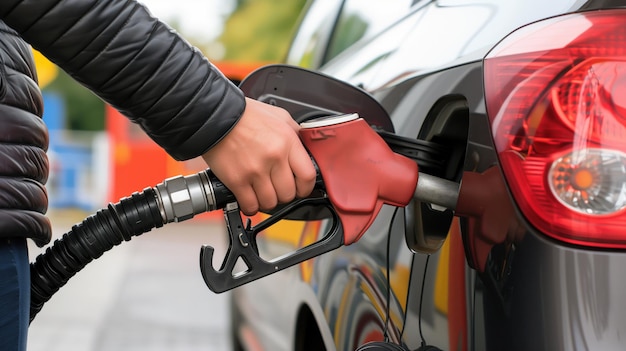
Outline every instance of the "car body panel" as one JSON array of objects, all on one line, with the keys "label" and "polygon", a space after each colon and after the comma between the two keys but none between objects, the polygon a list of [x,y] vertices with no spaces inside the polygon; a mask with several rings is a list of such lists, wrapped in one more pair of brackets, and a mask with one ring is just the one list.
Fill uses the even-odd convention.
[{"label": "car body panel", "polygon": [[[353,350],[368,341],[385,339],[414,351],[424,341],[445,350],[586,350],[590,349],[617,350],[626,348],[626,304],[621,298],[626,290],[626,278],[619,270],[626,265],[625,252],[576,247],[552,240],[529,225],[510,196],[506,182],[500,171],[484,101],[482,60],[492,47],[512,31],[529,23],[565,13],[623,6],[619,1],[506,1],[441,0],[414,2],[412,10],[380,33],[368,36],[326,61],[308,62],[310,67],[369,91],[389,113],[397,134],[415,139],[463,141],[463,156],[457,167],[451,167],[448,178],[459,182],[475,180],[478,190],[498,194],[494,199],[505,215],[499,219],[509,231],[492,231],[497,237],[489,244],[477,220],[453,218],[417,202],[399,210],[386,206],[360,241],[235,290],[235,308],[247,314],[244,322],[261,335],[264,350],[294,350],[299,331],[295,330],[303,309],[310,310],[327,350]],[[431,216],[448,225],[440,248],[431,254],[417,252],[410,239],[414,235],[437,235]],[[448,107],[453,108],[449,122],[463,126],[457,129],[436,125]],[[468,241],[490,251],[481,256],[468,249]],[[486,265],[483,274],[474,269],[481,260]]]}]

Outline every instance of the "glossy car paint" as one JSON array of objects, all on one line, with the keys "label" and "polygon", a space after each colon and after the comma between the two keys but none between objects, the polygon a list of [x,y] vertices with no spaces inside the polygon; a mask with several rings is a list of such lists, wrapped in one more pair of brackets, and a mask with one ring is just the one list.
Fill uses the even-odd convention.
[{"label": "glossy car paint", "polygon": [[[444,350],[618,350],[626,348],[626,305],[622,297],[626,291],[626,277],[621,271],[626,265],[625,252],[574,247],[553,240],[532,228],[518,211],[506,188],[506,181],[495,182],[500,175],[484,101],[482,59],[506,35],[525,24],[565,13],[623,6],[619,1],[498,1],[443,0],[439,1],[415,1],[408,13],[387,29],[354,45],[321,67],[321,71],[370,91],[389,112],[398,135],[463,144],[463,157],[457,166],[451,165],[448,177],[460,182],[477,179],[476,187],[484,193],[498,193],[494,187],[502,186],[504,195],[494,198],[507,215],[502,218],[516,233],[496,232],[496,243],[486,257],[467,257],[467,242],[480,237],[472,234],[472,220],[456,219],[416,202],[405,209],[384,208],[373,225],[359,242],[235,290],[233,295],[239,339],[249,348],[253,344],[264,350],[308,350],[302,344],[303,335],[318,333],[327,350],[353,350],[367,341],[387,339],[411,350],[417,349],[423,340]],[[432,238],[437,248],[431,255],[413,252],[410,237],[416,233]],[[432,216],[450,227],[443,235]],[[484,274],[475,270],[477,260],[484,259]],[[495,169],[495,178],[481,178],[485,173]],[[262,251],[278,243],[267,240]]]}]

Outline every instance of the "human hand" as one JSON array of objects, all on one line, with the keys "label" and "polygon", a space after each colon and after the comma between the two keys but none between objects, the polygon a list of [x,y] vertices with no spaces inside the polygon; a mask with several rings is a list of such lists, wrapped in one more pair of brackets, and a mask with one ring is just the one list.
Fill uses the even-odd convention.
[{"label": "human hand", "polygon": [[252,215],[261,210],[270,210],[280,203],[286,203],[297,197],[304,197],[310,194],[314,187],[316,172],[312,162],[297,133],[300,127],[284,109],[251,99],[246,98],[246,107],[239,121],[229,133],[217,144],[202,156],[204,160],[214,173],[234,194],[242,212],[247,215]]}]

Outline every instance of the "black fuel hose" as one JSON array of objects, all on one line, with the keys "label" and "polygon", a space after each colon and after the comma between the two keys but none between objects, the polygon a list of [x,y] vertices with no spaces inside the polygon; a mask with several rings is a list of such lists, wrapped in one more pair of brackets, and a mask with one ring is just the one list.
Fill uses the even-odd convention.
[{"label": "black fuel hose", "polygon": [[72,227],[71,230],[58,239],[30,264],[31,278],[31,294],[30,317],[31,322],[49,299],[72,277],[94,259],[99,258],[107,251],[125,241],[171,222],[180,222],[191,218],[197,214],[222,208],[235,201],[234,195],[208,170],[189,176],[171,178],[153,188],[146,188],[140,193],[136,193],[104,208]]}]

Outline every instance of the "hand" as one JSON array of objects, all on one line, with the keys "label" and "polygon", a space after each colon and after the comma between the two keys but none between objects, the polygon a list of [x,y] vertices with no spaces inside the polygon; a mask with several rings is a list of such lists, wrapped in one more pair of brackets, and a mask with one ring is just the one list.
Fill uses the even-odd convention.
[{"label": "hand", "polygon": [[300,127],[284,109],[247,98],[246,107],[242,116],[233,129],[217,144],[202,156],[204,160],[218,178],[233,192],[243,213],[251,216],[260,210],[271,210],[280,203],[286,203],[297,197],[306,197],[313,190],[316,174],[313,164],[297,133]]}]

